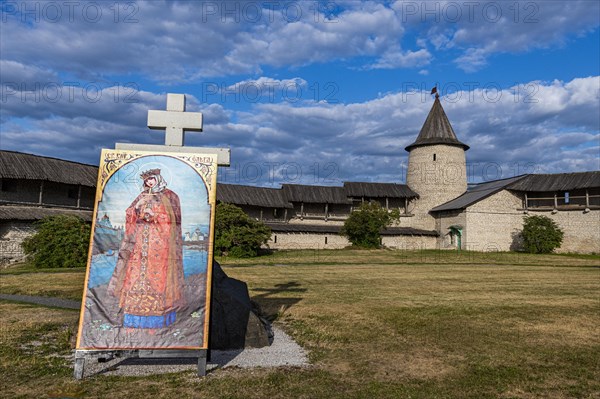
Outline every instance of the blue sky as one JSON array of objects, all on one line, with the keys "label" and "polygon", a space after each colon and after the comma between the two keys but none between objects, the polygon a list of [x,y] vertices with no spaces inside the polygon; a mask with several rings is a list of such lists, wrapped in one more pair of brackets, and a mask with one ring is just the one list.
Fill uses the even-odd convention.
[{"label": "blue sky", "polygon": [[147,110],[165,108],[167,92],[187,94],[188,110],[204,112],[204,133],[187,133],[186,146],[226,146],[232,149],[232,168],[220,171],[220,182],[277,186],[283,183],[339,184],[343,181],[404,182],[407,157],[404,147],[414,141],[433,103],[429,90],[437,83],[443,106],[460,140],[470,145],[467,158],[470,182],[510,177],[522,173],[554,173],[600,169],[600,1],[396,1],[378,2],[334,1],[124,2],[2,1],[0,71],[1,75],[0,148],[97,164],[101,148],[114,148],[114,142],[163,143],[163,133],[146,129]]}]

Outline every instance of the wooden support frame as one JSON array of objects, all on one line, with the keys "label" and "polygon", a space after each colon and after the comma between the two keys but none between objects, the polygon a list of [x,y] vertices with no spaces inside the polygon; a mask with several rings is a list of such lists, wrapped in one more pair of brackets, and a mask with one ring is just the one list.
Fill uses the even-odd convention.
[{"label": "wooden support frame", "polygon": [[198,377],[204,377],[207,373],[207,361],[209,357],[209,350],[137,350],[117,351],[113,350],[107,351],[101,351],[95,350],[91,351],[83,350],[76,350],[74,362],[74,378],[78,380],[83,380],[85,373],[85,359],[93,356],[98,359],[103,357],[107,359],[111,359],[117,356],[124,359],[133,358],[155,359],[168,358],[198,358],[197,369],[197,373]]}]

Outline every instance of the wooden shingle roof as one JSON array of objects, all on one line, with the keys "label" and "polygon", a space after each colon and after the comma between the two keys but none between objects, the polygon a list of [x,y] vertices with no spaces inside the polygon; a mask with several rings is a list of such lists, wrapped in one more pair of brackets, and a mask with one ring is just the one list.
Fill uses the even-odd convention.
[{"label": "wooden shingle roof", "polygon": [[53,158],[11,151],[0,150],[0,178],[7,179],[18,179],[39,180],[92,187],[96,186],[98,174],[98,167],[90,165]]},{"label": "wooden shingle roof", "polygon": [[519,181],[525,177],[523,175],[511,178],[482,183],[469,187],[467,191],[458,197],[452,200],[431,209],[431,212],[446,211],[463,209],[492,195],[508,187],[512,184]]},{"label": "wooden shingle roof", "polygon": [[409,152],[413,149],[417,147],[428,145],[443,144],[461,147],[465,150],[469,150],[469,146],[459,141],[444,111],[438,96],[436,96],[434,103],[416,140],[404,149]]},{"label": "wooden shingle roof", "polygon": [[285,184],[281,186],[288,201],[293,202],[316,203],[341,204],[350,204],[351,202],[348,198],[343,187],[321,186],[298,185],[294,184]]},{"label": "wooden shingle roof", "polygon": [[471,205],[488,197],[504,189],[523,192],[543,192],[564,191],[589,188],[600,188],[600,171],[591,171],[589,172],[563,173],[561,174],[536,174],[516,176],[516,177],[482,183],[472,186],[464,193],[460,196],[450,201],[436,207],[430,212],[446,211],[464,209]]},{"label": "wooden shingle roof", "polygon": [[219,183],[217,187],[217,201],[239,205],[246,205],[263,207],[282,208],[292,208],[292,204],[287,201],[281,189],[276,189],[250,186],[227,184],[223,184]]},{"label": "wooden shingle roof", "polygon": [[62,208],[52,208],[28,206],[14,206],[10,205],[8,206],[0,206],[0,220],[12,220],[31,221],[40,220],[45,217],[61,215],[71,215],[79,217],[86,221],[91,221],[93,212],[90,210],[78,210]]},{"label": "wooden shingle roof", "polygon": [[385,198],[414,198],[419,196],[406,185],[393,183],[381,183],[359,182],[344,182],[344,188],[347,196],[352,197]]},{"label": "wooden shingle roof", "polygon": [[567,191],[570,190],[592,188],[600,188],[600,171],[590,171],[588,172],[565,173],[559,174],[536,174],[528,175],[524,178],[510,185],[508,188],[517,191],[540,192]]}]

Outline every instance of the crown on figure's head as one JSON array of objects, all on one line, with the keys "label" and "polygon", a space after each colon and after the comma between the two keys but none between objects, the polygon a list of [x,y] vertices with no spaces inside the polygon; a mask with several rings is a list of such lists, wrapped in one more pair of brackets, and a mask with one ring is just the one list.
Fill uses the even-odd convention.
[{"label": "crown on figure's head", "polygon": [[151,169],[146,171],[145,171],[140,174],[141,178],[144,180],[148,179],[148,178],[156,175],[160,175],[161,170],[159,169]]}]

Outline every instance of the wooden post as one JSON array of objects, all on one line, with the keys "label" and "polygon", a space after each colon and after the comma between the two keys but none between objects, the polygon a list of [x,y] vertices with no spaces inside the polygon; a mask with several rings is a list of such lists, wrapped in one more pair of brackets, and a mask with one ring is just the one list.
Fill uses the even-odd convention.
[{"label": "wooden post", "polygon": [[389,211],[389,204],[388,197],[385,197],[386,209],[387,210]]},{"label": "wooden post", "polygon": [[525,193],[525,198],[524,205],[524,209],[528,209],[528,196],[526,192]]},{"label": "wooden post", "polygon": [[43,204],[43,195],[44,181],[42,180],[40,184],[40,189],[39,193],[38,204],[41,205]]},{"label": "wooden post", "polygon": [[288,210],[289,209],[285,208],[284,213],[284,221],[288,222],[287,221],[287,216]]},{"label": "wooden post", "polygon": [[78,185],[78,191],[77,204],[77,208],[80,208],[81,196],[82,186],[80,185]]},{"label": "wooden post", "polygon": [[300,218],[303,219],[304,213],[304,204],[302,201],[301,203]]},{"label": "wooden post", "polygon": [[326,203],[325,206],[325,216],[324,220],[327,221],[328,219],[328,203]]},{"label": "wooden post", "polygon": [[557,195],[558,194],[554,193],[554,209],[557,209],[558,206]]},{"label": "wooden post", "polygon": [[206,376],[207,362],[207,351],[203,350],[201,350],[198,359],[197,374],[200,378]]},{"label": "wooden post", "polygon": [[405,197],[405,212],[403,213],[408,214],[408,199],[409,198]]},{"label": "wooden post", "polygon": [[590,206],[589,196],[589,192],[587,188],[585,192],[586,202],[586,208],[589,208]]},{"label": "wooden post", "polygon": [[260,212],[260,219],[262,222],[263,218],[263,210],[261,207]]},{"label": "wooden post", "polygon": [[76,351],[76,355],[74,367],[74,378],[78,380],[80,380],[83,378],[84,372],[85,358],[81,357],[78,357],[78,353]]}]

